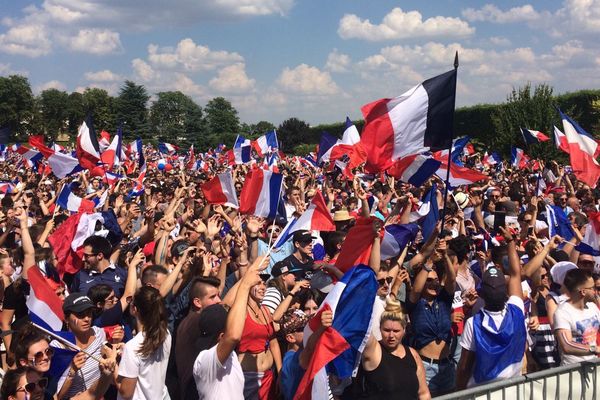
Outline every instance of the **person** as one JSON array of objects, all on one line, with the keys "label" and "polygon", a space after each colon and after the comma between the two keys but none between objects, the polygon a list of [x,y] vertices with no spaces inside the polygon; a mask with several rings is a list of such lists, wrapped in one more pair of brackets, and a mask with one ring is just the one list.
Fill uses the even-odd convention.
[{"label": "person", "polygon": [[0,390],[0,398],[8,400],[40,400],[44,398],[44,393],[48,383],[48,378],[44,377],[39,378],[39,373],[31,367],[21,366],[17,368],[10,370],[4,376]]},{"label": "person", "polygon": [[130,307],[130,311],[136,322],[138,334],[125,345],[118,371],[117,385],[120,399],[170,399],[165,383],[168,362],[171,349],[171,336],[167,328],[167,312],[162,298],[158,290],[149,286],[143,286],[136,292]]},{"label": "person", "polygon": [[305,280],[310,280],[312,276],[313,272],[314,261],[312,257],[312,252],[313,248],[312,243],[314,238],[308,230],[299,230],[293,233],[292,241],[294,246],[294,252],[283,260],[289,262],[293,265],[293,269],[299,269],[303,271]]},{"label": "person", "polygon": [[259,257],[255,260],[236,285],[235,298],[229,311],[225,311],[224,307],[218,304],[207,307],[201,314],[199,324],[199,345],[201,349],[194,363],[193,373],[200,400],[240,400],[244,399],[244,374],[239,360],[235,350],[242,338],[247,310],[247,306],[251,289],[262,281],[258,273],[270,262],[268,258]]},{"label": "person", "polygon": [[498,379],[505,379],[520,375],[525,352],[527,335],[525,319],[525,307],[522,299],[521,276],[521,268],[514,237],[509,230],[501,227],[500,229],[507,247],[509,276],[507,285],[503,271],[494,266],[488,268],[483,274],[481,291],[480,295],[485,302],[485,307],[466,321],[460,343],[462,350],[460,361],[457,371],[457,382],[456,386],[457,390]]},{"label": "person", "polygon": [[402,344],[407,322],[402,310],[401,304],[397,300],[387,297],[385,309],[380,320],[381,341],[377,341],[373,335],[369,339],[364,350],[361,365],[363,370],[361,386],[364,387],[364,399],[416,399],[423,400],[430,399],[431,395],[426,382],[425,371],[422,361],[417,351]]},{"label": "person", "polygon": [[[262,301],[261,305],[266,307],[272,315],[283,300],[289,293],[296,283],[296,274],[300,274],[303,278],[304,274],[304,271],[293,266],[290,261],[280,261],[274,265],[271,271],[273,278],[268,281],[264,298]],[[306,285],[308,287],[308,281]]]},{"label": "person", "polygon": [[600,349],[596,344],[598,332],[600,328],[600,311],[595,303],[596,296],[594,280],[589,272],[581,269],[572,269],[567,272],[564,279],[564,284],[570,297],[567,301],[559,305],[554,315],[554,332],[558,343],[561,356],[561,365],[566,365],[593,359],[600,353]]}]

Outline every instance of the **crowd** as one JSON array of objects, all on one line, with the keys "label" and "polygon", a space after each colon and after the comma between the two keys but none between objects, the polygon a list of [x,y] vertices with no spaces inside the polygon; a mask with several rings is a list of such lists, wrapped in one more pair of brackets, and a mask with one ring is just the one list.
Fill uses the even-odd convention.
[{"label": "crowd", "polygon": [[[278,212],[272,219],[241,212],[234,205],[208,202],[202,187],[220,173],[230,172],[238,199],[250,171],[263,168],[262,162],[231,165],[219,150],[196,156],[192,169],[188,154],[165,155],[146,145],[143,155],[147,163],[141,192],[136,154],[130,154],[134,167],[113,167],[124,176],[114,181],[98,170],[85,170],[60,179],[41,165],[30,166],[18,152],[8,152],[0,166],[0,176],[7,186],[1,198],[0,269],[2,303],[3,375],[1,399],[285,399],[314,398],[316,386],[327,390],[319,396],[334,399],[423,399],[504,378],[595,358],[600,324],[598,257],[587,245],[599,227],[598,206],[600,191],[583,183],[557,162],[529,164],[518,169],[505,162],[487,163],[479,152],[461,160],[487,177],[475,183],[450,187],[445,202],[445,178],[434,175],[418,188],[385,175],[368,175],[359,167],[352,171],[315,165],[304,158],[279,155],[276,169],[283,175],[282,196],[277,199]],[[340,349],[328,347],[361,313],[341,313],[345,303],[332,304],[337,291],[351,286],[353,270],[365,274],[360,309],[371,310],[363,336]],[[332,229],[295,230],[288,235],[289,221],[312,211],[317,197],[323,197]],[[355,349],[350,377],[329,361],[323,375],[315,369],[317,354],[324,347],[335,355]],[[89,209],[74,211],[59,205],[59,197],[68,186],[71,198],[94,203]],[[390,254],[386,242],[395,225],[413,233]],[[341,264],[355,248],[366,248],[368,253],[354,269]],[[39,329],[56,313],[60,329]],[[354,232],[366,231],[369,243],[354,242]]]}]

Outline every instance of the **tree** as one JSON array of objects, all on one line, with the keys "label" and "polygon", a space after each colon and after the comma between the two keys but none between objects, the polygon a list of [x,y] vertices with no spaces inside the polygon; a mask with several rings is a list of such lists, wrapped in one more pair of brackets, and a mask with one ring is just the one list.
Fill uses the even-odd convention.
[{"label": "tree", "polygon": [[128,79],[120,89],[119,95],[116,101],[116,120],[117,124],[123,124],[123,134],[128,137],[139,137],[147,139],[153,138],[149,123],[148,114],[146,106],[150,98],[144,85],[137,85]]},{"label": "tree", "polygon": [[57,89],[48,89],[41,92],[37,100],[39,103],[39,108],[41,112],[44,133],[49,136],[52,140],[55,140],[57,135],[66,127],[68,109],[66,106],[68,102],[69,95],[65,92]]},{"label": "tree", "polygon": [[249,138],[254,139],[268,132],[276,129],[276,126],[270,122],[266,121],[259,121],[258,123],[249,125],[247,130],[243,130],[244,133],[248,133]]},{"label": "tree", "polygon": [[82,93],[76,92],[72,92],[68,97],[66,104],[67,126],[68,133],[72,136],[76,136],[78,132],[79,127],[86,116],[86,110],[84,102],[84,97]]},{"label": "tree", "polygon": [[[102,130],[105,130],[109,132],[114,132],[115,126],[115,116],[114,112],[115,100],[106,90],[98,88],[86,88],[83,94],[83,107],[85,112],[84,119],[88,112],[92,114],[94,126],[98,133]],[[81,124],[82,120],[78,122]]]},{"label": "tree", "polygon": [[217,135],[224,133],[234,133],[239,132],[240,126],[238,114],[237,110],[232,105],[229,101],[222,97],[216,97],[208,102],[204,109],[206,126],[210,135]]},{"label": "tree", "polygon": [[194,143],[198,143],[203,133],[203,127],[202,110],[190,97],[185,95],[179,91],[173,92],[163,92],[157,93],[157,100],[153,102],[150,111],[150,119],[152,127],[161,141],[176,142],[186,145]]},{"label": "tree", "polygon": [[11,130],[12,134],[17,137],[26,134],[28,130],[28,125],[33,117],[34,107],[34,99],[28,79],[26,77],[17,75],[12,75],[8,77],[0,77],[0,127],[8,126]]},{"label": "tree", "polygon": [[305,122],[294,117],[286,120],[278,127],[278,140],[285,151],[292,151],[292,149],[298,145],[305,143],[310,131],[309,125]]}]

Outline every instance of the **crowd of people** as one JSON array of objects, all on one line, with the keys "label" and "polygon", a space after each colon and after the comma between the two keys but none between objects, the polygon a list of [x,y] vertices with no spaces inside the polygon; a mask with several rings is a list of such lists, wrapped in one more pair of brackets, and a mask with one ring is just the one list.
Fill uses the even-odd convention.
[{"label": "crowd of people", "polygon": [[[487,164],[478,152],[461,161],[487,175],[486,180],[450,188],[445,202],[445,177],[432,176],[418,188],[383,174],[370,176],[359,167],[351,172],[312,164],[302,157],[280,156],[276,167],[283,178],[280,212],[273,219],[242,213],[234,206],[208,203],[201,187],[218,174],[230,170],[238,197],[251,170],[264,167],[260,164],[229,164],[215,150],[198,156],[203,162],[190,170],[187,154],[164,155],[145,145],[147,165],[141,193],[133,194],[139,186],[137,165],[127,176],[114,182],[101,173],[87,170],[59,179],[41,166],[29,166],[18,153],[9,153],[0,165],[1,179],[12,186],[1,195],[0,268],[2,303],[3,374],[1,399],[281,399],[310,398],[310,392],[298,393],[316,352],[335,331],[337,310],[326,300],[349,272],[336,261],[352,248],[345,239],[353,230],[368,225],[373,232],[367,263],[377,288],[372,297],[361,299],[373,310],[353,377],[343,379],[327,368],[327,399],[424,399],[492,381],[595,358],[600,351],[597,341],[600,326],[598,258],[584,246],[600,227],[598,208],[600,191],[583,183],[556,161],[517,169],[506,162]],[[309,212],[313,197],[322,195],[335,228],[325,231],[297,230],[284,241],[289,220]],[[381,257],[389,225],[415,225],[419,232],[390,257]],[[47,319],[57,298],[62,312],[62,333],[71,334],[72,342],[61,340],[58,333],[40,329],[36,318]],[[58,205],[57,199],[66,185],[76,198],[95,201],[96,209],[74,212]],[[92,222],[86,232],[69,237],[67,226],[75,216],[82,222],[84,213]],[[440,219],[426,229],[432,209],[423,211],[426,196],[432,189]],[[80,244],[65,255],[64,242]],[[163,157],[171,168],[158,167]]]}]

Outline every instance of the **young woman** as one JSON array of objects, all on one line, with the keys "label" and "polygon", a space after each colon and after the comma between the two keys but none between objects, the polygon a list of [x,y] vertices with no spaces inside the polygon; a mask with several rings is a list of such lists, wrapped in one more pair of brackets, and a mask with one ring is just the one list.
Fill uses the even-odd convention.
[{"label": "young woman", "polygon": [[165,383],[168,361],[171,349],[171,336],[167,328],[167,312],[159,290],[149,286],[143,286],[135,293],[130,310],[132,315],[136,320],[138,334],[133,339],[126,343],[119,366],[117,382],[119,393],[119,399],[170,399]]},{"label": "young woman", "polygon": [[42,377],[41,374],[31,367],[20,366],[20,367],[8,371],[4,377],[0,391],[0,398],[8,400],[40,400],[44,398],[44,391],[47,387],[48,381],[47,377]]},{"label": "young woman", "polygon": [[387,298],[385,310],[381,317],[380,328],[382,340],[378,343],[372,334],[363,352],[362,365],[363,370],[362,387],[368,399],[388,399],[395,398],[424,400],[432,398],[426,382],[424,368],[420,357],[414,349],[401,344],[405,331],[407,320],[402,312],[400,303],[396,300]]}]

